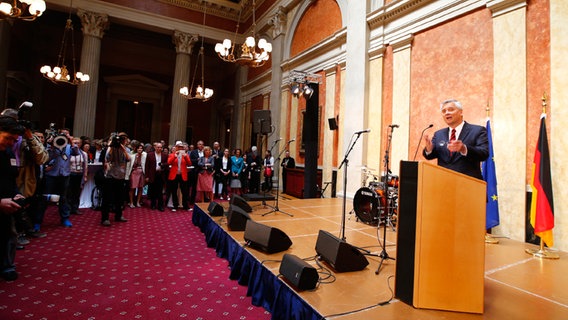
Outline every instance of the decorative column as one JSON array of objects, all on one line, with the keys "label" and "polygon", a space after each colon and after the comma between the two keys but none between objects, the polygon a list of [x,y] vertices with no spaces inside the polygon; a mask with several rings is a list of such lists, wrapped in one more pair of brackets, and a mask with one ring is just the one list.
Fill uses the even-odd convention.
[{"label": "decorative column", "polygon": [[[498,234],[505,234],[513,239],[521,241],[525,240],[526,168],[527,150],[526,146],[527,136],[526,128],[527,124],[527,54],[527,6],[526,1],[509,0],[494,0],[487,2],[487,6],[491,11],[493,19],[493,64],[494,68],[493,85],[492,131],[498,187],[500,218],[500,225],[493,229]],[[512,153],[515,157],[508,157]]]},{"label": "decorative column", "polygon": [[[346,67],[344,85],[342,94],[344,98],[341,106],[343,110],[340,115],[340,120],[343,127],[341,141],[343,152],[346,152],[354,132],[365,129],[366,122],[364,117],[368,104],[368,67],[369,61],[368,57],[369,35],[369,30],[366,17],[367,11],[368,1],[350,1],[347,9],[348,19],[346,45]],[[365,142],[368,138],[364,134],[353,149],[349,156],[348,177],[354,177],[359,176],[361,167],[363,164],[363,153]],[[356,191],[360,186],[360,179],[348,179],[347,190],[342,191],[343,196],[353,197]]]},{"label": "decorative column", "polygon": [[176,30],[173,36],[173,42],[176,47],[176,59],[175,72],[172,93],[172,101],[170,121],[169,141],[173,144],[177,140],[186,141],[187,115],[188,100],[183,97],[179,92],[179,89],[189,83],[190,73],[190,56],[193,46],[198,40],[198,36],[191,34],[181,32]]},{"label": "decorative column", "polygon": [[[282,70],[280,66],[282,61],[283,55],[287,16],[284,7],[279,7],[275,15],[269,20],[269,24],[272,26],[272,40],[271,69],[272,76],[270,100],[270,108],[272,116],[272,123],[280,134],[272,136],[271,140],[275,140],[279,137],[286,137],[287,135],[288,126],[281,126],[281,123],[287,123],[281,120],[286,118],[286,113],[287,109],[283,103],[282,98],[282,92],[281,88],[282,84]],[[278,182],[280,180],[280,165],[277,165],[274,176]],[[275,151],[281,150],[285,146],[287,141],[282,140]],[[279,154],[272,154],[276,158]],[[278,183],[278,189],[282,186]]]},{"label": "decorative column", "polygon": [[79,70],[90,76],[90,81],[78,86],[75,109],[73,130],[72,134],[75,136],[86,136],[93,137],[95,126],[95,118],[97,106],[97,100],[99,77],[100,53],[102,39],[104,32],[109,26],[108,15],[78,9],[77,14],[82,21],[83,41],[81,55],[81,62]]},{"label": "decorative column", "polygon": [[[392,118],[392,122],[388,124],[384,124],[382,133],[387,140],[386,134],[388,129],[387,125],[396,124],[399,128],[393,130],[391,142],[391,147],[389,159],[390,171],[396,174],[400,171],[400,159],[409,159],[408,153],[408,142],[410,138],[408,129],[410,126],[410,94],[411,72],[411,50],[414,37],[410,34],[395,40],[391,44],[393,51],[393,61]],[[384,168],[382,165],[380,172],[385,176]]]}]

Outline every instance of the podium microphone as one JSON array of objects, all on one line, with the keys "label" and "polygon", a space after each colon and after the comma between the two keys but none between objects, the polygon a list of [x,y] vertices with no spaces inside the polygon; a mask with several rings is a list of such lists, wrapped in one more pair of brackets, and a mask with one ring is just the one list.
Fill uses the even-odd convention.
[{"label": "podium microphone", "polygon": [[358,131],[353,134],[356,134],[368,133],[372,130],[370,128],[367,129]]},{"label": "podium microphone", "polygon": [[423,130],[422,130],[418,145],[417,146],[413,159],[413,161],[415,161],[417,154],[418,151],[421,143],[422,138],[426,130],[427,130],[433,127],[435,125],[431,124],[430,125]]},{"label": "podium microphone", "polygon": [[287,144],[291,144],[289,143],[296,141],[296,139],[292,139],[288,141]]}]

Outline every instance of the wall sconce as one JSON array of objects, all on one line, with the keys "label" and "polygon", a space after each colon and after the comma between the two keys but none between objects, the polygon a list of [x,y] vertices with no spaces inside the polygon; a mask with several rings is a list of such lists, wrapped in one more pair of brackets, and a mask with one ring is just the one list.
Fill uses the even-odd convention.
[{"label": "wall sconce", "polygon": [[290,86],[291,92],[294,97],[298,98],[302,96],[306,99],[310,99],[313,94],[314,90],[313,85],[318,85],[321,81],[321,76],[318,74],[312,74],[305,72],[295,70],[290,72],[289,77]]}]

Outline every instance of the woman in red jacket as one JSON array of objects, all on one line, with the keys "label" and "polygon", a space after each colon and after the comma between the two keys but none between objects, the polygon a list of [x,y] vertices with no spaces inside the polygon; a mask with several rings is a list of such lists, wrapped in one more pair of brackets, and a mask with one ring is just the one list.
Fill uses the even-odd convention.
[{"label": "woman in red jacket", "polygon": [[172,211],[176,211],[179,206],[178,193],[177,194],[178,186],[181,190],[182,200],[182,206],[184,210],[189,210],[187,197],[188,195],[188,167],[191,166],[191,160],[185,149],[184,145],[181,141],[177,141],[172,152],[168,158],[168,164],[170,167],[168,178],[167,186],[172,197],[172,205],[173,203]]}]

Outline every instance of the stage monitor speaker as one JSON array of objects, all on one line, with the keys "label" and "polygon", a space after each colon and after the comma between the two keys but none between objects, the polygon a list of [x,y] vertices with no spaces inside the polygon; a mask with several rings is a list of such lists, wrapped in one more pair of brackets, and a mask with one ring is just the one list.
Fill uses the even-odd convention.
[{"label": "stage monitor speaker", "polygon": [[227,225],[229,230],[234,231],[244,231],[246,228],[246,223],[250,218],[249,214],[237,206],[231,205],[230,206],[227,217]]},{"label": "stage monitor speaker", "polygon": [[292,245],[292,241],[290,239],[284,232],[279,229],[258,223],[252,220],[248,220],[246,223],[246,227],[244,235],[244,239],[250,247],[269,253],[275,253],[287,250]]},{"label": "stage monitor speaker", "polygon": [[315,288],[318,282],[319,278],[317,270],[312,266],[305,261],[294,255],[290,254],[284,254],[279,270],[280,274],[300,290],[311,290]]},{"label": "stage monitor speaker", "polygon": [[253,113],[253,133],[257,134],[259,133],[263,134],[267,134],[271,132],[271,114],[270,110],[254,110]]},{"label": "stage monitor speaker", "polygon": [[218,203],[214,201],[211,201],[208,207],[208,212],[209,212],[211,216],[223,216],[224,212],[224,208]]},{"label": "stage monitor speaker", "polygon": [[335,269],[336,272],[343,272],[358,271],[364,269],[369,263],[365,256],[360,251],[343,240],[338,238],[326,231],[320,229],[316,244],[316,252],[322,259]]},{"label": "stage monitor speaker", "polygon": [[334,118],[328,118],[328,121],[330,130],[336,130],[338,129],[338,125],[337,120],[334,116]]},{"label": "stage monitor speaker", "polygon": [[233,205],[237,206],[246,212],[250,212],[249,213],[253,211],[252,208],[245,199],[237,195],[233,195],[230,201],[230,204]]}]

